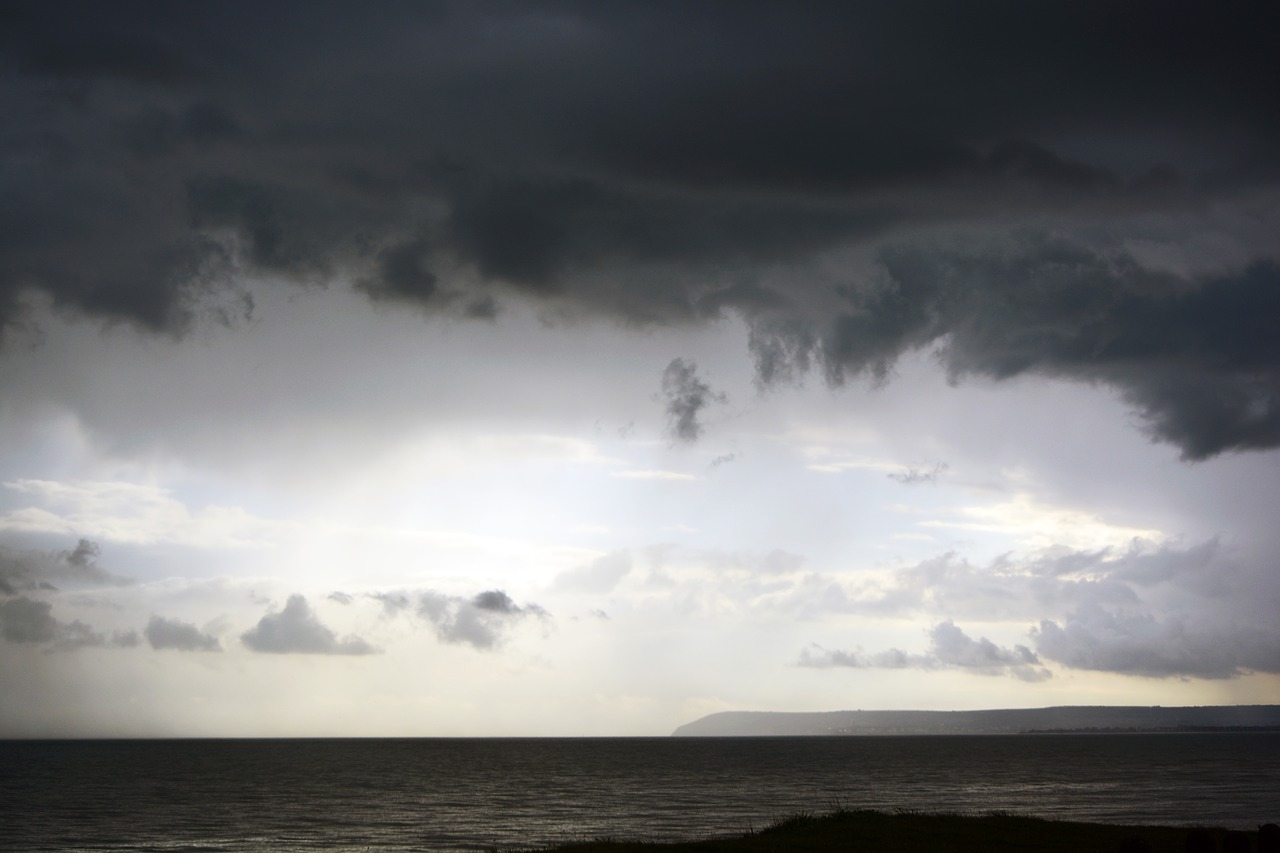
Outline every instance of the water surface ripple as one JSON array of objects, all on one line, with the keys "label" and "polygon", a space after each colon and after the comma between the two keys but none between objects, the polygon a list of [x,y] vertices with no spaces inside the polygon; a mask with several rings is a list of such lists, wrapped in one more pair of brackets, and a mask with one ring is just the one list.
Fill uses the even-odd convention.
[{"label": "water surface ripple", "polygon": [[1206,733],[1201,734],[780,738],[14,741],[0,742],[0,848],[15,851],[390,851],[446,851],[525,847],[607,836],[664,840],[740,833],[796,811],[838,807],[977,812],[995,810],[1047,817],[1121,823],[1205,824],[1244,828],[1280,818],[1280,734]]}]

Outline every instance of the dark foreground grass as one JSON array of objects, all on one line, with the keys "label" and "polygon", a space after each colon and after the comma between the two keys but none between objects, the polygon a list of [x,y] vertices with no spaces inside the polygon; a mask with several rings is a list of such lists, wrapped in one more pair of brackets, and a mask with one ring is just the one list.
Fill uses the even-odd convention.
[{"label": "dark foreground grass", "polygon": [[[1125,826],[1047,820],[1003,814],[967,815],[842,810],[827,814],[804,813],[783,819],[761,830],[738,837],[671,843],[603,840],[562,845],[544,853],[776,853],[825,853],[867,851],[898,853],[987,853],[991,851],[1046,851],[1052,853],[1124,853],[1149,850],[1155,853],[1185,853],[1190,829],[1185,827]],[[1248,838],[1248,850],[1256,850],[1256,833],[1229,832],[1221,829],[1199,830],[1200,835],[1207,831],[1214,840],[1213,850],[1222,850],[1229,837],[1235,845]]]}]

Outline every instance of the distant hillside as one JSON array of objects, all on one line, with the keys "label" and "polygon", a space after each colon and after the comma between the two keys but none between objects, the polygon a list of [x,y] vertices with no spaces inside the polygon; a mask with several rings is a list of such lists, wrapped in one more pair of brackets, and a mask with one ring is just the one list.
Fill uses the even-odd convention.
[{"label": "distant hillside", "polygon": [[1149,707],[1135,706],[1067,706],[1031,709],[1003,709],[968,711],[841,711],[808,713],[730,712],[715,713],[675,729],[672,736],[754,736],[954,734],[1011,734],[1032,732],[1179,731],[1247,729],[1269,729],[1280,731],[1280,705],[1256,705],[1248,706]]}]

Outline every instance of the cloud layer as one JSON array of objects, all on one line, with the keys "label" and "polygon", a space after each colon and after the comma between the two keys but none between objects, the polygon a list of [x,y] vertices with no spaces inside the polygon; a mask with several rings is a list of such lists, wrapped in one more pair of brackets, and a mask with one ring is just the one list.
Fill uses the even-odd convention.
[{"label": "cloud layer", "polygon": [[1231,678],[1253,672],[1280,673],[1280,635],[1268,614],[1279,603],[1262,567],[1243,564],[1214,539],[1191,548],[1155,547],[1138,542],[1126,550],[1071,551],[1057,548],[1050,554],[1018,558],[1009,554],[982,568],[947,555],[898,570],[890,583],[858,590],[837,583],[813,584],[801,600],[817,600],[822,608],[869,617],[940,611],[980,619],[1027,620],[1030,646],[999,647],[984,637],[973,641],[949,619],[931,628],[929,651],[915,655],[896,649],[869,653],[818,648],[801,652],[803,665],[889,668],[955,666],[989,674],[1010,674],[1022,678],[1045,677],[1042,659],[1069,669],[1100,671],[1154,678]]},{"label": "cloud layer", "polygon": [[[551,317],[593,315],[637,325],[683,325],[735,313],[752,326],[752,356],[765,386],[818,369],[834,384],[860,375],[884,382],[905,352],[935,347],[951,377],[1039,375],[1112,386],[1137,410],[1151,434],[1191,459],[1280,444],[1280,359],[1270,331],[1280,318],[1275,245],[1280,139],[1273,88],[1278,59],[1262,38],[1276,12],[1196,3],[1170,16],[1157,5],[1038,4],[1034,10],[995,0],[957,8],[926,2],[840,8],[647,4],[397,5],[376,16],[289,2],[251,28],[228,27],[238,5],[151,5],[133,21],[93,4],[18,4],[5,13],[5,102],[14,130],[5,136],[0,184],[0,329],[12,338],[33,295],[72,312],[176,335],[203,320],[230,322],[254,312],[245,277],[302,283],[347,280],[376,300],[464,318],[492,318],[513,300],[532,301]],[[708,392],[672,364],[665,381],[674,438],[695,439]]]}]

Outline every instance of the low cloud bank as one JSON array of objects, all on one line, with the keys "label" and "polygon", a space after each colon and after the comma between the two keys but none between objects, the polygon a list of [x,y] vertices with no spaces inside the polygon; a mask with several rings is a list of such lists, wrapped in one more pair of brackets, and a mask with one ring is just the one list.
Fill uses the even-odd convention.
[{"label": "low cloud bank", "polygon": [[1038,681],[1050,678],[1052,673],[1044,667],[1038,656],[1024,645],[1015,645],[1012,649],[1001,647],[984,637],[975,640],[949,620],[936,624],[929,632],[930,645],[924,654],[912,654],[895,648],[868,654],[859,649],[851,651],[826,649],[816,646],[802,650],[799,663],[802,667],[829,668],[834,667],[900,669],[912,668],[927,669],[953,668],[988,676],[1006,675],[1025,681]]}]

